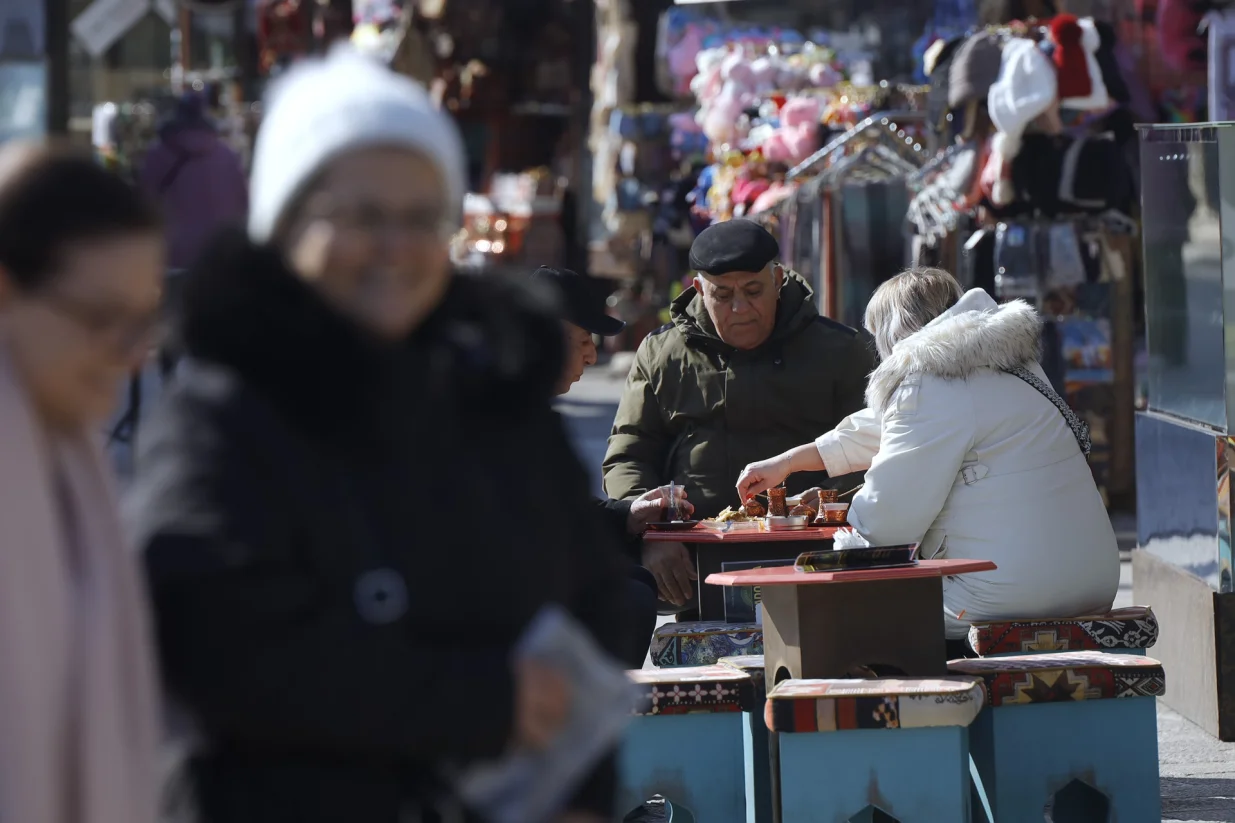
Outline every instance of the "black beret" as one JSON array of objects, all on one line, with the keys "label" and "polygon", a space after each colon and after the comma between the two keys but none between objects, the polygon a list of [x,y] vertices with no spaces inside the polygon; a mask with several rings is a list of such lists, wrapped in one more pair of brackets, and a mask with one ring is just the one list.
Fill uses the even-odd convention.
[{"label": "black beret", "polygon": [[699,234],[692,244],[689,257],[690,269],[713,275],[721,275],[733,272],[760,272],[779,255],[779,246],[773,235],[756,222],[745,219],[732,219],[709,227]]}]

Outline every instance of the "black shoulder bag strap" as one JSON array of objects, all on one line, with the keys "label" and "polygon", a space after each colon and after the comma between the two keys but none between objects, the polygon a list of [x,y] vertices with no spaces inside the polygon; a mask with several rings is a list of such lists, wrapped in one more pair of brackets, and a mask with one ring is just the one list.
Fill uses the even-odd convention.
[{"label": "black shoulder bag strap", "polygon": [[1073,433],[1083,454],[1088,458],[1092,448],[1090,432],[1087,423],[1080,419],[1063,398],[1049,385],[1028,369],[1024,367],[1018,367],[1013,369],[1005,369],[1006,372],[1024,381],[1048,399],[1058,410]]}]

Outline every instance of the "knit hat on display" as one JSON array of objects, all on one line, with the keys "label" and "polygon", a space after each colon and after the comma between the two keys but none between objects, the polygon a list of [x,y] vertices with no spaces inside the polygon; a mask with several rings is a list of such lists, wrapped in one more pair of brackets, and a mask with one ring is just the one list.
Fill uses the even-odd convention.
[{"label": "knit hat on display", "polygon": [[1084,33],[1075,15],[1063,14],[1052,19],[1049,30],[1051,39],[1055,45],[1052,56],[1058,75],[1058,96],[1062,99],[1088,96],[1092,91],[1092,85],[1088,62],[1082,42]]},{"label": "knit hat on display", "polygon": [[1031,40],[1013,37],[1005,46],[1002,53],[1000,74],[987,95],[989,115],[997,129],[1011,137],[1018,139],[1030,122],[1043,113],[1056,100],[1056,81],[1050,62]]},{"label": "knit hat on display", "polygon": [[1056,79],[1051,62],[1033,41],[1023,38],[1013,38],[1003,48],[1000,75],[988,93],[988,109],[992,122],[998,131],[992,140],[992,153],[989,163],[993,165],[992,182],[990,200],[997,206],[1008,205],[1013,199],[1011,163],[1021,149],[1021,137],[1029,123],[1045,112],[1056,99]]},{"label": "knit hat on display", "polygon": [[457,129],[452,119],[435,108],[422,86],[395,73],[346,44],[338,44],[325,59],[305,60],[293,66],[266,94],[263,119],[255,142],[250,185],[249,236],[256,242],[268,242],[279,223],[304,187],[333,159],[350,151],[374,147],[399,147],[417,151],[430,160],[441,173],[450,202],[448,214],[458,215],[465,191],[465,152]]},{"label": "knit hat on display", "polygon": [[1002,39],[995,33],[982,31],[968,38],[958,49],[950,65],[949,91],[948,100],[949,108],[956,109],[973,99],[985,99],[991,87],[998,77],[1001,67]]},{"label": "knit hat on display", "polygon": [[1102,36],[1092,18],[1082,18],[1077,21],[1083,36],[1081,42],[1085,57],[1090,89],[1087,94],[1064,95],[1061,84],[1059,96],[1061,107],[1089,111],[1102,110],[1110,107],[1110,98],[1103,76],[1102,68],[1098,58],[1099,51],[1102,47]]}]

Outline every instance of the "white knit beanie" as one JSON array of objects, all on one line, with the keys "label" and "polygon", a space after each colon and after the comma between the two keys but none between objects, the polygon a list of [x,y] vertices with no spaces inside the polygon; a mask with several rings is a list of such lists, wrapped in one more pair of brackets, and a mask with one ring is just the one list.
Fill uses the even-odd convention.
[{"label": "white knit beanie", "polygon": [[1054,66],[1033,41],[1023,38],[1012,38],[1003,48],[999,77],[988,92],[988,113],[998,132],[992,139],[992,157],[997,169],[990,200],[999,207],[1009,205],[1015,197],[1012,182],[1011,163],[1020,152],[1023,132],[1032,121],[1047,110],[1056,99],[1057,79]]},{"label": "white knit beanie", "polygon": [[424,88],[342,43],[324,59],[305,60],[292,67],[266,94],[263,119],[256,140],[251,171],[248,233],[254,242],[267,242],[288,208],[304,187],[329,161],[348,151],[377,146],[404,147],[418,151],[435,164],[443,178],[449,199],[447,214],[459,215],[465,191],[465,152],[454,121],[433,106]]}]

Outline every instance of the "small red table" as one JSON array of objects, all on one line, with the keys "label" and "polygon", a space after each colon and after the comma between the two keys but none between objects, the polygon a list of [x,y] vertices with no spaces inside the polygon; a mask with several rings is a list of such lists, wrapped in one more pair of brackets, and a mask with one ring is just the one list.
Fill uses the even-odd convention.
[{"label": "small red table", "polygon": [[[830,548],[830,544],[837,529],[830,527],[815,527],[793,531],[752,531],[720,532],[698,526],[693,529],[682,531],[647,531],[643,538],[645,542],[680,542],[690,545],[695,556],[698,581],[699,619],[704,621],[753,622],[755,614],[736,614],[734,608],[741,598],[730,598],[728,605],[724,589],[702,585],[712,573],[731,571],[735,568],[748,569],[761,566],[792,565],[797,556],[803,552]],[[744,612],[750,605],[744,602],[739,611]]]},{"label": "small red table", "polygon": [[760,587],[763,612],[765,663],[769,687],[787,678],[843,678],[852,675],[856,667],[882,666],[910,677],[946,676],[947,670],[942,589],[943,577],[995,570],[994,562],[975,560],[924,560],[913,566],[883,569],[803,573],[786,567],[764,568],[708,575],[706,582],[716,586]]}]

